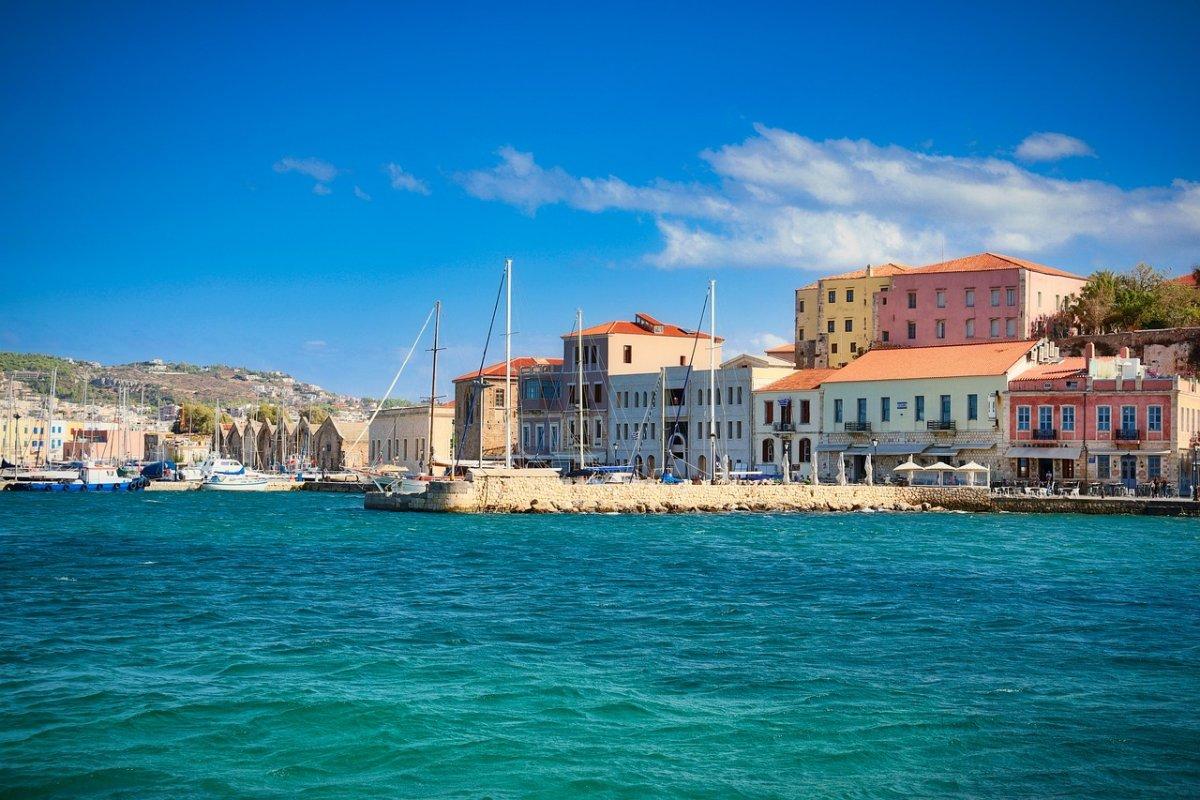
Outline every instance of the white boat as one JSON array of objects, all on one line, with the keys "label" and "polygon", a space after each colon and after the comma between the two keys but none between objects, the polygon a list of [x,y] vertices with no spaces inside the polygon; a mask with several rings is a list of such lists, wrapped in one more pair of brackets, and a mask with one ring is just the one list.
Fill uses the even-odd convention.
[{"label": "white boat", "polygon": [[249,474],[242,463],[234,459],[210,457],[201,468],[202,477],[201,488],[206,490],[229,491],[266,491],[269,479],[261,475]]}]

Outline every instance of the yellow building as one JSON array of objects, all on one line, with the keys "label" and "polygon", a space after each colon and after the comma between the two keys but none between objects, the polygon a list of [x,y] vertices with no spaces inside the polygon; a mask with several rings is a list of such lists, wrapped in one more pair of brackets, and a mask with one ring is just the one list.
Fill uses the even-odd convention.
[{"label": "yellow building", "polygon": [[866,350],[874,337],[875,326],[873,297],[876,293],[889,291],[893,276],[908,271],[909,267],[892,262],[827,277],[796,291],[795,323],[796,363],[798,368],[836,368],[844,365]]}]

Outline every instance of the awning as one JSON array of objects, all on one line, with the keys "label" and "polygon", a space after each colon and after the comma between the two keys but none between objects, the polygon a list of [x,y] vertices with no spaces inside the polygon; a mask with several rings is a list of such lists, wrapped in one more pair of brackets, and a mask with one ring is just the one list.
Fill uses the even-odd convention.
[{"label": "awning", "polygon": [[1059,447],[1009,447],[1004,456],[1011,458],[1028,458],[1061,459],[1073,460],[1078,459],[1081,453],[1081,446],[1074,445]]},{"label": "awning", "polygon": [[926,445],[919,443],[904,442],[906,443],[880,443],[875,450],[880,456],[889,456],[912,455],[921,453]]},{"label": "awning", "polygon": [[846,450],[852,446],[849,443],[841,444],[822,443],[817,445],[816,452],[841,452]]},{"label": "awning", "polygon": [[957,456],[961,448],[950,445],[934,445],[920,453],[926,456],[943,458],[946,457],[953,457]]},{"label": "awning", "polygon": [[1164,456],[1171,455],[1173,451],[1169,450],[1143,450],[1128,448],[1121,448],[1113,449],[1089,447],[1089,456],[1096,455],[1105,455],[1114,456],[1127,455]]}]

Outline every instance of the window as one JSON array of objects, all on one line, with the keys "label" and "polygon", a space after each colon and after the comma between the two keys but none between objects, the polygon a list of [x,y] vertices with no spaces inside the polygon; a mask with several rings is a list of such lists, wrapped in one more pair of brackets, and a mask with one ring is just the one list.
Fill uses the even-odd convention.
[{"label": "window", "polygon": [[801,300],[798,303],[798,313],[805,313],[805,301]]},{"label": "window", "polygon": [[989,321],[989,336],[992,338],[998,338],[1000,335],[1000,319],[994,318]]},{"label": "window", "polygon": [[968,394],[967,398],[968,412],[967,411],[968,420],[978,420],[978,394]]},{"label": "window", "polygon": [[[1011,307],[1016,305],[1016,289],[1011,287],[1006,289],[1006,305]],[[1039,307],[1041,302],[1040,299],[1040,291],[1039,294]]]},{"label": "window", "polygon": [[743,432],[742,425],[743,424],[741,420],[736,422],[736,438],[740,440],[742,437]]},{"label": "window", "polygon": [[925,400],[924,396],[916,396],[914,399],[914,413],[915,421],[924,421],[925,417]]},{"label": "window", "polygon": [[1029,406],[1017,406],[1017,431],[1029,431],[1031,427],[1031,410]]},{"label": "window", "polygon": [[907,292],[907,307],[910,309],[915,309],[917,306],[917,293],[913,291]]},{"label": "window", "polygon": [[1111,407],[1106,405],[1097,406],[1097,432],[1111,432]]},{"label": "window", "polygon": [[1037,294],[1037,307],[1040,309],[1042,306],[1042,293],[1040,290]]},{"label": "window", "polygon": [[1039,415],[1039,430],[1048,431],[1053,429],[1053,406],[1042,405],[1038,407]]},{"label": "window", "polygon": [[1017,335],[1016,320],[1015,318],[1006,318],[1005,325],[1006,336],[1010,337],[1014,337]]},{"label": "window", "polygon": [[880,398],[880,418],[881,422],[890,422],[890,397],[885,396]]},{"label": "window", "polygon": [[1073,432],[1075,429],[1075,406],[1064,406],[1060,409],[1061,429],[1065,432]]},{"label": "window", "polygon": [[[797,340],[801,341],[805,339],[804,328],[798,328],[797,336]],[[681,359],[682,361],[682,356]]]},{"label": "window", "polygon": [[834,423],[842,423],[844,418],[843,411],[843,400],[839,398],[834,400]]},{"label": "window", "polygon": [[856,413],[857,423],[867,423],[867,398],[858,398],[856,405]]},{"label": "window", "polygon": [[913,321],[909,321],[907,324],[907,337],[910,341],[916,339],[917,332],[916,323]]},{"label": "window", "polygon": [[680,354],[679,359],[679,365],[682,366],[686,366],[686,356]]},{"label": "window", "polygon": [[1106,480],[1110,478],[1110,460],[1109,456],[1102,454],[1102,455],[1097,456],[1096,466],[1097,464],[1097,478]]},{"label": "window", "polygon": [[734,387],[730,386],[727,389],[727,404],[731,405],[734,404]]},{"label": "window", "polygon": [[763,463],[774,463],[774,439],[770,438],[765,438],[762,443],[762,459]]},{"label": "window", "polygon": [[1001,290],[997,288],[993,288],[990,292],[990,304],[992,307],[996,307],[1000,306]]},{"label": "window", "polygon": [[946,320],[935,320],[935,337],[938,339],[945,339],[946,335]]},{"label": "window", "polygon": [[851,353],[857,353],[858,349],[857,342],[851,340],[850,345],[850,349]]},{"label": "window", "polygon": [[494,390],[493,399],[493,404],[495,408],[505,408],[505,390],[498,388]]},{"label": "window", "polygon": [[1147,476],[1151,479],[1162,478],[1162,457],[1157,455],[1152,455],[1147,457]]},{"label": "window", "polygon": [[836,328],[836,324],[834,320],[829,320],[827,323],[827,333],[834,333]]},{"label": "window", "polygon": [[836,302],[836,290],[829,290],[827,294],[827,302],[831,304]]},{"label": "window", "polygon": [[1147,412],[1147,430],[1153,432],[1162,432],[1163,428],[1162,419],[1162,406],[1153,405],[1148,407]]},{"label": "window", "polygon": [[1121,407],[1121,430],[1126,431],[1130,431],[1136,429],[1136,407],[1131,405],[1125,405]]},{"label": "window", "polygon": [[833,354],[837,354],[838,352],[838,343],[835,342],[831,344],[831,353]]},{"label": "window", "polygon": [[951,395],[940,395],[940,420],[943,422],[948,422],[952,420],[951,405]]},{"label": "window", "polygon": [[596,383],[594,385],[594,389],[593,393],[594,399],[596,405],[601,405],[603,396],[602,393],[602,384]]},{"label": "window", "polygon": [[938,308],[946,308],[946,291],[942,289],[937,290],[935,295],[936,299],[936,304]]},{"label": "window", "polygon": [[734,432],[734,422],[730,419],[727,423],[727,439],[732,440]]},{"label": "window", "polygon": [[889,332],[885,330],[882,333],[882,341],[885,343],[889,342],[890,338]]},{"label": "window", "polygon": [[845,292],[845,303],[852,303],[854,299],[854,289],[847,289]]},{"label": "window", "polygon": [[632,363],[632,345],[625,345],[623,348],[623,363],[628,364]]},{"label": "window", "polygon": [[808,400],[802,400],[800,403],[800,424],[809,424],[811,420],[811,402]]},{"label": "window", "polygon": [[844,322],[844,328],[845,332],[853,332],[853,319],[846,319]]},{"label": "window", "polygon": [[975,307],[975,291],[973,288],[965,289],[965,306],[971,308]]},{"label": "window", "polygon": [[764,403],[764,423],[771,424],[774,420],[774,402],[770,400],[766,400]]},{"label": "window", "polygon": [[965,338],[971,339],[975,337],[975,320],[972,318],[965,321]]},{"label": "window", "polygon": [[595,440],[600,442],[603,438],[602,433],[602,425],[601,420],[597,419],[595,423]]}]

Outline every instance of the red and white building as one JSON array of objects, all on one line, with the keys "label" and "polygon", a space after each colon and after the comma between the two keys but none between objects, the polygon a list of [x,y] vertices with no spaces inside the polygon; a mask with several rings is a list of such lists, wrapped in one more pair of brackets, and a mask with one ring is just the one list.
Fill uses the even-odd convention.
[{"label": "red and white building", "polygon": [[1117,357],[1097,357],[1090,343],[1083,357],[1066,358],[1059,362],[1035,366],[1010,380],[1005,403],[1010,442],[1006,452],[1011,472],[1017,479],[1121,483],[1131,488],[1161,479],[1182,492],[1190,489],[1191,449],[1200,431],[1200,384],[1193,378],[1155,376],[1125,348]]}]

